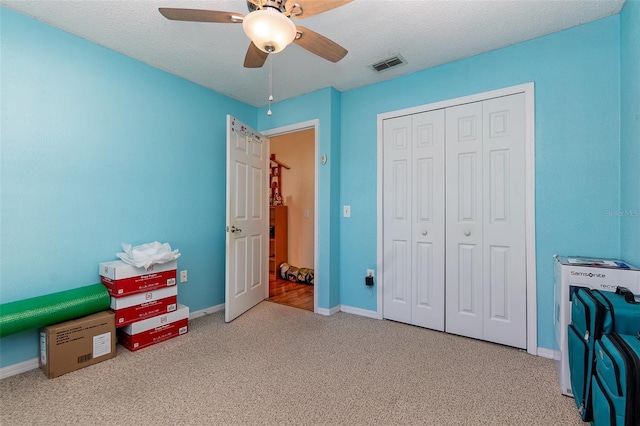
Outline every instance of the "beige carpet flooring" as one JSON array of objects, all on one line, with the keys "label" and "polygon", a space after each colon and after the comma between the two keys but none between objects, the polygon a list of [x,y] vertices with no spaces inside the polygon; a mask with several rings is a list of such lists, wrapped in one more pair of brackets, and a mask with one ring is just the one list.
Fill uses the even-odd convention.
[{"label": "beige carpet flooring", "polygon": [[303,425],[582,425],[572,399],[560,395],[553,362],[515,349],[388,321],[383,321],[342,313],[327,317],[291,307],[263,302],[228,325],[221,312],[192,320],[187,334],[136,352],[130,352],[120,346],[115,358],[51,380],[38,369],[0,380],[0,422],[3,426],[24,425],[272,425],[280,424]]}]

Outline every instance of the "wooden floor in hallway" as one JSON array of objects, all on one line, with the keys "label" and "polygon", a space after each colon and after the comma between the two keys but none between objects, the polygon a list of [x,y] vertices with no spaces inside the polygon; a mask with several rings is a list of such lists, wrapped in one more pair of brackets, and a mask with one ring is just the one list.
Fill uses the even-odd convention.
[{"label": "wooden floor in hallway", "polygon": [[294,307],[311,311],[313,312],[314,308],[314,286],[312,285],[293,282],[277,277],[273,274],[270,274],[269,297],[267,300],[276,303]]}]

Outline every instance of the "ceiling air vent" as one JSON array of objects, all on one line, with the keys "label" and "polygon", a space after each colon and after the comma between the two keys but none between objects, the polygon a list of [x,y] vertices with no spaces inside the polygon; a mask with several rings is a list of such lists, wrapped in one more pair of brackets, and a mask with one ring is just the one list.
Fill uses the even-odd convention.
[{"label": "ceiling air vent", "polygon": [[396,56],[389,58],[371,65],[369,66],[376,72],[380,72],[396,67],[400,65],[406,64],[406,61],[400,55],[396,55]]}]

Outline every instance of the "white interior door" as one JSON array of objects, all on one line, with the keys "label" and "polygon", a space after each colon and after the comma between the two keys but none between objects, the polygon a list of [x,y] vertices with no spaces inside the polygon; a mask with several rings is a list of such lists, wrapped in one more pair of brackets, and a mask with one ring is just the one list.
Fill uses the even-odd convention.
[{"label": "white interior door", "polygon": [[444,331],[445,287],[445,272],[443,267],[445,259],[445,224],[444,159],[444,109],[421,113],[412,116],[413,137],[412,174],[412,201],[413,205],[412,236],[413,263],[412,268],[412,285],[413,289],[412,308],[412,324],[441,331]]},{"label": "white interior door", "polygon": [[231,321],[261,301],[268,297],[268,223],[269,219],[267,193],[269,140],[234,117],[227,116],[227,174],[226,211],[226,263],[225,286],[225,322]]},{"label": "white interior door", "polygon": [[525,195],[524,94],[516,94],[446,109],[447,167],[447,184],[446,331],[453,333],[526,349],[526,314]]},{"label": "white interior door", "polygon": [[388,319],[411,324],[411,297],[412,293],[411,278],[411,244],[412,227],[411,208],[411,155],[412,120],[410,115],[387,120],[383,122],[384,144],[384,164],[383,193],[385,198],[384,203],[384,239],[383,272],[384,276],[383,301],[383,317]]},{"label": "white interior door", "polygon": [[389,195],[385,202],[385,227],[384,238],[385,254],[383,272],[384,276],[383,317],[438,330],[444,330],[444,114],[444,110],[436,110],[388,120],[383,123],[384,137],[385,184],[384,194]]},{"label": "white interior door", "polygon": [[482,189],[482,165],[482,101],[446,109],[446,186],[447,190],[446,209],[446,332],[482,339],[483,334],[482,271],[482,240],[483,236],[482,217],[483,206]]},{"label": "white interior door", "polygon": [[484,184],[483,207],[484,226],[483,239],[484,262],[483,269],[483,310],[484,314],[483,329],[483,339],[524,349],[527,341],[526,326],[526,261],[525,238],[525,149],[524,140],[525,126],[524,93],[483,101],[484,136],[483,140]]}]

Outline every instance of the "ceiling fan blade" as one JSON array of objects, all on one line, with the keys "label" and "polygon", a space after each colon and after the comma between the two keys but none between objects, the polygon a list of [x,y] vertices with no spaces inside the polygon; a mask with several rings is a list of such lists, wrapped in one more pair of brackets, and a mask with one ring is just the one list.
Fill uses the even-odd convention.
[{"label": "ceiling fan blade", "polygon": [[296,3],[299,4],[303,12],[299,14],[295,14],[295,9],[293,12],[292,17],[297,18],[304,18],[312,16],[338,7],[344,5],[353,1],[354,0],[287,0],[286,7],[286,11],[292,11]]},{"label": "ceiling fan blade", "polygon": [[348,52],[346,49],[329,39],[315,32],[300,26],[296,26],[299,33],[298,38],[294,39],[294,42],[309,51],[319,56],[332,62],[337,62],[343,58]]},{"label": "ceiling fan blade", "polygon": [[241,13],[229,12],[193,9],[169,8],[158,8],[159,12],[168,19],[172,20],[200,22],[223,23],[242,23],[244,17]]},{"label": "ceiling fan blade", "polygon": [[246,54],[244,64],[244,68],[259,68],[263,66],[269,54],[261,50],[252,42],[251,43]]}]

